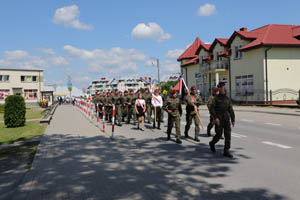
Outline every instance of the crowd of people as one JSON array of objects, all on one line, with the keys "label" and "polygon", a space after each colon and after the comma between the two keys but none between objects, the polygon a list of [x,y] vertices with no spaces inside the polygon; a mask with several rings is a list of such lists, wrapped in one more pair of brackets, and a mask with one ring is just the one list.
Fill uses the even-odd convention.
[{"label": "crowd of people", "polygon": [[[163,123],[164,115],[164,111],[168,112],[167,140],[170,140],[172,128],[173,128],[175,122],[176,136],[176,143],[181,144],[180,119],[182,115],[182,104],[186,103],[186,123],[184,131],[184,136],[189,139],[189,130],[193,120],[194,120],[195,128],[194,139],[196,142],[200,142],[199,138],[200,126],[204,126],[200,118],[198,107],[203,104],[201,97],[197,94],[195,86],[192,86],[186,96],[181,99],[177,97],[177,93],[175,90],[171,90],[169,96],[166,94],[161,94],[161,89],[156,89],[152,95],[147,87],[143,91],[138,89],[135,93],[131,90],[122,92],[117,90],[110,92],[105,92],[95,95],[92,101],[98,108],[100,117],[102,114],[103,109],[104,111],[106,120],[112,123],[113,107],[115,105],[116,121],[116,125],[122,126],[122,122],[126,122],[128,125],[132,121],[134,125],[137,125],[137,129],[144,131],[144,123],[152,124],[152,128],[161,129],[161,123]],[[209,144],[211,151],[216,153],[215,144],[222,138],[223,132],[225,137],[224,156],[229,157],[233,157],[231,153],[229,152],[231,140],[231,125],[235,126],[235,116],[230,99],[226,96],[225,85],[224,83],[220,83],[217,88],[213,88],[213,94],[209,99],[207,104],[210,115],[210,122],[207,128],[207,135],[211,137],[211,130],[215,125],[215,135]]]}]

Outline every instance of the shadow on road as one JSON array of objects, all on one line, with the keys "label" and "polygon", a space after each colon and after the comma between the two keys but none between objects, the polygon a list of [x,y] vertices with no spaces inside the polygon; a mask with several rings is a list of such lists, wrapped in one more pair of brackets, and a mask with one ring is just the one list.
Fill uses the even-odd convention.
[{"label": "shadow on road", "polygon": [[244,200],[257,199],[278,200],[285,199],[284,197],[261,188],[246,188],[239,190],[225,190],[222,184],[212,184],[205,180],[212,178],[223,178],[229,176],[232,165],[236,165],[241,157],[251,159],[240,154],[234,159],[227,159],[220,155],[212,155],[205,143],[194,146],[177,145],[172,142],[168,143],[161,143],[162,138],[138,140],[119,137],[114,140],[103,136],[85,138],[68,135],[55,134],[50,136],[44,136],[46,141],[37,152],[37,156],[44,155],[34,162],[33,170],[26,175],[23,183],[13,195],[13,199],[136,199],[208,199],[212,200],[219,199],[235,199]]}]

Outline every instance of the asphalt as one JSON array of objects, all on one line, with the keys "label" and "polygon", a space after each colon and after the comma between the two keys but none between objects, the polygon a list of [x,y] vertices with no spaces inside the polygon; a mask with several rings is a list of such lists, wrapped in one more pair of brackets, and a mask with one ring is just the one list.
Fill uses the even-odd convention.
[{"label": "asphalt", "polygon": [[[206,130],[201,130],[200,143],[195,142],[192,138],[187,139],[183,138],[183,144],[179,145],[175,143],[175,135],[172,136],[172,141],[166,141],[166,122],[161,130],[153,129],[147,124],[144,132],[138,130],[132,125],[124,125],[120,127],[115,127],[114,139],[111,138],[111,126],[107,124],[105,133],[101,131],[102,125],[88,119],[79,109],[68,105],[58,108],[42,139],[31,170],[25,177],[12,195],[6,197],[5,199],[211,199],[237,199],[241,200],[256,199],[280,200],[285,199],[299,199],[300,193],[298,187],[300,183],[299,138],[300,131],[299,118],[293,115],[281,115],[268,113],[280,111],[268,110],[263,112],[246,111],[247,108],[235,108],[237,117],[236,126],[232,131],[232,151],[234,155],[233,159],[224,158],[222,154],[223,146],[223,139],[217,144],[217,153],[211,153],[207,144],[212,138],[206,136]],[[200,114],[204,124],[208,123],[209,115],[205,107],[201,107]],[[183,114],[181,130],[184,130],[185,118]],[[282,113],[297,113],[297,110],[290,111],[282,111]],[[193,137],[194,128],[192,127],[189,134]]]}]

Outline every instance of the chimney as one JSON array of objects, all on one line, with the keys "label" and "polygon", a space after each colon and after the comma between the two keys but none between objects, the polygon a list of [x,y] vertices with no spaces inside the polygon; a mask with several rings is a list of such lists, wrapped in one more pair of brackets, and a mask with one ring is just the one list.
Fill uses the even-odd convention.
[{"label": "chimney", "polygon": [[247,32],[247,27],[243,27],[239,29],[241,30],[239,31],[243,31]]}]

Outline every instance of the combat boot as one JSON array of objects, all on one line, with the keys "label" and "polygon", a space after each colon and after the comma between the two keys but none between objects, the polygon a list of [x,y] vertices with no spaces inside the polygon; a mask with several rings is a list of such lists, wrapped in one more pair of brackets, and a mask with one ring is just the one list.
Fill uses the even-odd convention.
[{"label": "combat boot", "polygon": [[216,151],[214,144],[211,143],[213,142],[209,142],[210,149],[214,154]]},{"label": "combat boot", "polygon": [[168,133],[167,136],[167,140],[170,140],[170,135],[172,135]]},{"label": "combat boot", "polygon": [[180,139],[176,139],[176,143],[178,144],[182,144],[182,141]]},{"label": "combat boot", "polygon": [[184,132],[185,136],[185,138],[188,138],[189,136],[187,132]]},{"label": "combat boot", "polygon": [[233,156],[228,150],[224,150],[224,155],[223,153],[224,157],[234,158],[233,157]]},{"label": "combat boot", "polygon": [[200,142],[200,139],[197,137],[196,137],[193,139],[197,142]]}]

